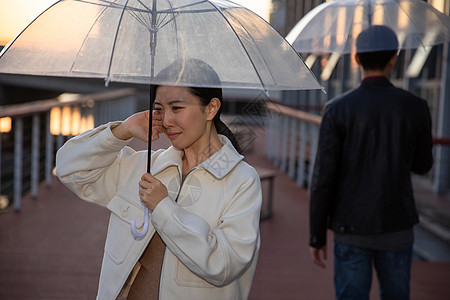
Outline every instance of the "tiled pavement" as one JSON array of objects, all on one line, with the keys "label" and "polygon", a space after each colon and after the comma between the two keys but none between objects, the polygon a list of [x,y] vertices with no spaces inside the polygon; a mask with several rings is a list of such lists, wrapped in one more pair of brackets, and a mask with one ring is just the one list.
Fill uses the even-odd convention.
[{"label": "tiled pavement", "polygon": [[[0,300],[61,299],[95,299],[108,219],[108,212],[102,208],[79,200],[55,178],[50,188],[40,185],[38,198],[33,199],[28,195],[22,200],[22,211],[16,212],[11,208],[0,214]],[[308,236],[308,196],[306,191],[298,187],[295,182],[279,171],[262,155],[263,141],[261,136],[256,139],[255,151],[246,158],[253,165],[276,170],[274,193],[274,208],[272,218],[261,221],[262,246],[250,299],[297,299],[318,300],[333,299],[332,268],[332,256],[330,247],[327,268],[323,270],[313,265],[309,257],[307,244]],[[412,267],[411,292],[411,300],[450,300],[450,263],[434,262],[426,262],[415,260]],[[375,279],[370,299],[378,299]]]}]

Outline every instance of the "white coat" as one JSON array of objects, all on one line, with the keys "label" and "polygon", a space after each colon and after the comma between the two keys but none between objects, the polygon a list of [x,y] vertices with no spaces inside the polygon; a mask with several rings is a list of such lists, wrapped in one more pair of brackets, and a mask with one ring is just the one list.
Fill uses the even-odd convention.
[{"label": "white coat", "polygon": [[140,241],[133,239],[130,228],[131,221],[135,220],[138,227],[142,227],[144,220],[144,208],[140,201],[138,190],[138,182],[146,170],[147,151],[138,152],[126,146],[127,142],[115,138],[110,128],[118,122],[103,125],[71,139],[58,151],[56,159],[56,172],[61,181],[82,199],[108,208],[111,212],[101,272],[97,299],[115,299],[133,268],[138,261],[156,230],[166,245],[160,283],[160,299],[247,299],[255,270],[260,245],[259,230],[259,220],[262,197],[259,177],[256,171],[243,160],[226,137],[219,135],[224,146],[207,160],[192,170],[181,184],[182,152],[172,147],[152,153],[152,174],[167,187],[169,195],[161,201],[151,215],[151,224],[147,235]]}]

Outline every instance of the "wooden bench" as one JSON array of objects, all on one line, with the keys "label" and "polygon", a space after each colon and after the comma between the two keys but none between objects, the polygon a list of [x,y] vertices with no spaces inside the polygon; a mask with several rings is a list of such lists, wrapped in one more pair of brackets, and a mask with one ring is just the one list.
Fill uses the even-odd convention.
[{"label": "wooden bench", "polygon": [[[274,180],[276,175],[276,171],[275,170],[257,167],[255,167],[255,168],[258,173],[260,178],[263,191],[263,200],[267,198],[267,207],[264,207],[264,201],[263,201],[263,205],[261,211],[261,219],[263,219],[270,218],[272,214],[273,200],[273,188]],[[266,196],[266,197],[264,197],[265,192],[264,194],[263,184],[264,180],[268,182],[268,190]]]}]

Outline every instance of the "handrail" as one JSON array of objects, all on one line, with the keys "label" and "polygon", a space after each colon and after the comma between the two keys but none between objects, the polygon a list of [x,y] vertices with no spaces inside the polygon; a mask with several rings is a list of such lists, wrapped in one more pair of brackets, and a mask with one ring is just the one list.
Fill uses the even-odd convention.
[{"label": "handrail", "polygon": [[[322,117],[318,115],[306,112],[278,103],[268,101],[264,104],[268,112],[267,119],[265,154],[270,160],[291,178],[296,180],[297,184],[302,187],[310,186],[312,179],[313,170],[318,144],[320,128]],[[450,137],[435,137],[431,138],[434,146],[446,147],[450,147]],[[443,170],[447,170],[448,159],[446,157],[436,156],[436,164],[443,166]],[[439,167],[434,168],[439,170]]]},{"label": "handrail", "polygon": [[69,105],[73,105],[83,103],[90,101],[94,101],[96,102],[109,100],[123,97],[130,96],[136,93],[135,89],[128,88],[124,89],[116,90],[94,94],[84,95],[80,95],[73,99],[63,100],[56,98],[45,100],[34,101],[28,103],[0,106],[0,117],[14,117],[27,115],[49,111],[52,108],[56,106]]},{"label": "handrail", "polygon": [[434,137],[433,140],[433,144],[438,145],[450,146],[450,137]]},{"label": "handrail", "polygon": [[266,103],[266,108],[272,111],[286,115],[301,120],[313,123],[317,125],[321,125],[322,117],[320,116],[294,109],[290,107],[277,103],[270,101]]},{"label": "handrail", "polygon": [[[24,191],[22,183],[26,180],[30,183],[29,187],[33,197],[37,197],[37,187],[41,179],[40,171],[42,160],[45,165],[44,177],[47,186],[51,186],[52,172],[54,165],[54,155],[56,151],[64,142],[66,137],[77,133],[79,129],[88,129],[95,126],[95,122],[102,123],[127,117],[137,109],[136,102],[140,94],[137,89],[127,88],[128,89],[112,90],[91,94],[66,94],[55,98],[5,106],[0,106],[0,119],[3,126],[0,127],[0,136],[4,133],[9,133],[6,140],[13,145],[13,151],[8,150],[8,155],[13,155],[13,166],[6,168],[0,168],[0,173],[4,173],[0,177],[0,194],[6,191],[1,179],[7,177],[7,193],[13,200],[15,210],[20,210],[22,196]],[[4,149],[0,138],[0,163],[5,161],[2,154]],[[26,149],[24,147],[29,144],[24,142],[24,138],[31,139],[31,147]],[[25,180],[24,173],[25,167],[30,174]],[[28,156],[31,149],[31,155],[29,160],[24,160],[24,154]],[[45,150],[40,146],[45,142]],[[12,176],[4,176],[6,171]],[[27,123],[31,117],[31,123]]]},{"label": "handrail", "polygon": [[[317,125],[320,125],[322,121],[322,117],[317,115],[297,110],[288,106],[270,101],[266,103],[266,108],[272,111],[301,120],[313,123]],[[450,146],[450,137],[433,137],[433,144],[436,145]]]}]

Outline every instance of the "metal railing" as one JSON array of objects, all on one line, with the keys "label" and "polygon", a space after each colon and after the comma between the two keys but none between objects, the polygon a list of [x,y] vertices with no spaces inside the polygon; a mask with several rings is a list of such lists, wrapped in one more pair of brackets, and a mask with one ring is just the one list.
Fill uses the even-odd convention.
[{"label": "metal railing", "polygon": [[133,89],[123,89],[87,95],[63,95],[57,98],[0,107],[0,196],[9,202],[9,197],[13,199],[14,207],[16,211],[20,210],[22,196],[30,191],[33,197],[38,197],[38,184],[44,180],[47,186],[51,186],[53,168],[55,163],[55,153],[68,138],[85,130],[113,120],[122,120],[136,111],[139,93]]},{"label": "metal railing", "polygon": [[[265,144],[265,151],[266,155],[269,159],[292,179],[295,179],[298,185],[302,187],[309,187],[311,182],[318,143],[320,125],[322,120],[321,116],[297,110],[284,105],[272,102],[267,102],[266,107],[268,111]],[[438,186],[437,181],[441,180],[445,181],[449,178],[445,170],[449,169],[450,161],[445,158],[435,158],[434,166],[429,179],[436,188]],[[433,137],[434,150],[441,147],[445,147],[450,151],[450,138],[446,137]],[[435,188],[435,193],[440,193],[439,189]]]},{"label": "metal railing", "polygon": [[269,113],[268,117],[266,133],[266,154],[268,158],[291,178],[296,180],[297,184],[302,187],[310,185],[315,157],[317,149],[317,144],[321,120],[320,116],[304,112],[279,104],[273,102],[269,102],[265,105]]}]

